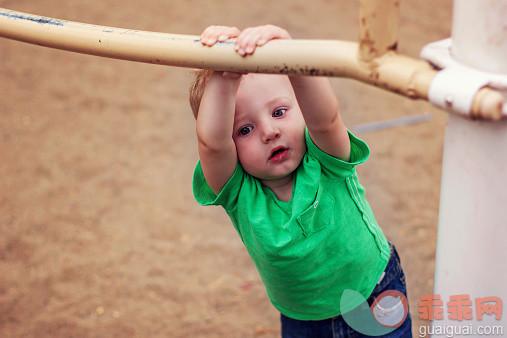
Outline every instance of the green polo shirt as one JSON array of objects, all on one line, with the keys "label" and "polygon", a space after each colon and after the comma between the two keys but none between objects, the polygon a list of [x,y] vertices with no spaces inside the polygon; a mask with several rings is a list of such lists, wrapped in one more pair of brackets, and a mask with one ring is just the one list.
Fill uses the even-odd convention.
[{"label": "green polo shirt", "polygon": [[200,162],[196,166],[193,179],[193,195],[201,205],[220,205],[225,209],[258,270],[271,302],[283,315],[300,320],[320,320],[337,316],[354,308],[361,303],[361,299],[351,300],[345,308],[340,308],[341,294],[347,289],[355,290],[365,297],[369,297],[387,264],[390,253],[388,242],[374,218],[372,211],[365,198],[365,190],[358,182],[355,166],[369,157],[369,147],[361,140],[349,133],[351,144],[350,162],[345,162],[320,151],[305,130],[307,151],[293,178],[293,196],[289,202],[280,201],[271,190],[262,184],[260,180],[246,173],[239,164],[231,177],[218,196],[211,190],[204,177]]}]

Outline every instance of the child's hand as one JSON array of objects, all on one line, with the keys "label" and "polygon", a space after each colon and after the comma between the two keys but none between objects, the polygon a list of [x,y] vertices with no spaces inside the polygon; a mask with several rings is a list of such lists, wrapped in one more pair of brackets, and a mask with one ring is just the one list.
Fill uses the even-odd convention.
[{"label": "child's hand", "polygon": [[[235,38],[239,36],[241,32],[238,28],[234,27],[220,26],[210,26],[204,30],[200,36],[200,40],[202,44],[211,47],[217,42],[223,42],[231,38]],[[222,75],[226,78],[236,80],[238,79],[244,74],[235,72],[222,72]]]},{"label": "child's hand", "polygon": [[264,26],[259,26],[247,28],[241,32],[236,41],[235,49],[240,55],[244,56],[253,54],[256,48],[264,45],[268,42],[272,40],[279,39],[291,39],[291,37],[287,31],[277,26],[271,25],[262,25]]},{"label": "child's hand", "polygon": [[234,27],[220,26],[211,26],[205,29],[200,38],[202,44],[212,47],[217,41],[222,42],[232,38],[237,38],[235,46],[235,50],[242,56],[250,55],[253,54],[257,46],[263,46],[268,42],[275,39],[291,39],[291,37],[287,31],[277,26],[271,25],[265,25],[248,28],[242,31]]},{"label": "child's hand", "polygon": [[235,38],[239,36],[241,32],[238,28],[234,27],[220,26],[210,26],[204,30],[200,36],[200,40],[202,44],[210,47],[214,45],[217,41],[219,42],[223,42],[231,38]]}]

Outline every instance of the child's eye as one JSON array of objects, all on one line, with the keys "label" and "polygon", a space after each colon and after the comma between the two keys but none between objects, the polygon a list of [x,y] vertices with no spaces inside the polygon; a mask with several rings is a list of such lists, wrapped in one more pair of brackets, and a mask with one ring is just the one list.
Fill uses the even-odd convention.
[{"label": "child's eye", "polygon": [[245,126],[240,129],[238,133],[241,135],[246,135],[252,131],[253,127],[249,126]]},{"label": "child's eye", "polygon": [[288,109],[279,109],[275,110],[272,114],[273,117],[280,117],[284,115],[287,110]]}]

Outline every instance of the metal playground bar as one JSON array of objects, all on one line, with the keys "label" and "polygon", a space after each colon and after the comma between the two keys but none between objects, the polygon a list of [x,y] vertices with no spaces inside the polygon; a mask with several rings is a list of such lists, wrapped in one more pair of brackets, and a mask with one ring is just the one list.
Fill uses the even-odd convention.
[{"label": "metal playground bar", "polygon": [[[383,88],[414,99],[424,99],[449,112],[444,149],[435,280],[435,291],[445,303],[452,294],[468,294],[473,298],[494,296],[507,301],[507,268],[502,258],[507,251],[507,224],[505,213],[507,202],[507,70],[507,31],[504,26],[507,15],[507,0],[454,0],[452,38],[427,45],[420,54],[425,61],[412,58],[396,53],[399,0],[361,0],[359,42],[331,40],[276,40],[257,50],[253,56],[243,57],[234,52],[232,41],[227,41],[210,48],[202,46],[197,36],[156,33],[92,25],[38,16],[0,8],[0,36],[43,46],[106,57],[164,65],[227,71],[346,77]],[[493,322],[507,326],[507,315],[499,321],[478,321],[476,316],[472,321],[452,323],[453,325],[488,324]],[[444,320],[433,325],[450,324]]]},{"label": "metal playground bar", "polygon": [[[123,29],[79,23],[33,15],[0,8],[0,36],[43,46],[100,56],[134,61],[172,66],[246,72],[278,73],[346,77],[375,85],[417,99],[428,99],[429,88],[437,72],[426,62],[401,55],[396,53],[397,1],[388,1],[363,1],[361,27],[361,39],[359,43],[347,41],[327,40],[285,40],[273,41],[257,51],[254,55],[244,58],[234,53],[232,41],[217,44],[214,49],[203,47],[196,36],[167,34]],[[502,98],[499,93],[489,88],[484,88],[476,95],[470,113],[474,116],[490,119],[499,119],[501,115]],[[391,28],[387,31],[383,29],[383,22],[391,22]],[[380,11],[385,15],[374,15]]]}]

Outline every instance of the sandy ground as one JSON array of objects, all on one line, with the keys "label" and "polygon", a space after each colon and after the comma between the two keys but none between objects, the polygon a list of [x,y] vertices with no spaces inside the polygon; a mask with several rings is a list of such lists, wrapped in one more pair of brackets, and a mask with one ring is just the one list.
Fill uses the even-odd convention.
[{"label": "sandy ground", "polygon": [[[279,315],[269,302],[257,273],[225,213],[220,208],[199,206],[193,199],[190,182],[197,157],[193,118],[186,100],[190,78],[187,70],[101,58],[55,50],[0,38],[0,336],[214,336],[218,337],[279,336]],[[431,112],[431,122],[359,134],[372,148],[372,156],[358,171],[376,216],[387,237],[397,245],[405,269],[414,328],[428,324],[417,319],[419,296],[432,293],[445,114],[423,102],[410,100],[350,80],[331,79],[340,101],[343,118],[348,126]],[[295,38],[309,38],[357,40],[358,1],[303,0],[257,1],[208,0],[164,1],[103,0],[59,1],[0,0],[1,7],[58,18],[116,27],[197,35],[210,23],[244,27],[272,22],[288,29]],[[451,0],[424,1],[401,1],[400,52],[416,57],[423,44],[450,36]]]}]

